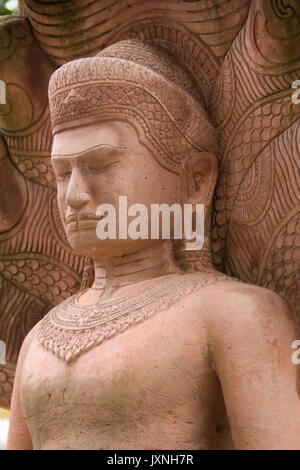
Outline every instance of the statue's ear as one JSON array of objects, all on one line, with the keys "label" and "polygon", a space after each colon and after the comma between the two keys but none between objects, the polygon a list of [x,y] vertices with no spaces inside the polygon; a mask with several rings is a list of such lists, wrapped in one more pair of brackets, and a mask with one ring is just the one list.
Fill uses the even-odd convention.
[{"label": "statue's ear", "polygon": [[217,179],[218,167],[217,157],[214,154],[206,152],[199,152],[188,157],[185,163],[185,169],[186,187],[188,191],[188,198],[190,203],[201,203],[207,206],[211,204],[212,199]]}]

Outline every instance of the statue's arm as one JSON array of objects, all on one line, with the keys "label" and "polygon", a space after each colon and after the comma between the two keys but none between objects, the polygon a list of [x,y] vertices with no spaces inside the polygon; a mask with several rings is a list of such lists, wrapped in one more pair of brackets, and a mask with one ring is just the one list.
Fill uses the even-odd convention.
[{"label": "statue's arm", "polygon": [[22,373],[23,365],[25,359],[30,345],[36,333],[36,327],[34,327],[25,338],[20,351],[18,358],[12,396],[9,429],[7,444],[7,450],[32,450],[33,448],[31,437],[22,412],[20,397],[20,378]]},{"label": "statue's arm", "polygon": [[300,449],[300,365],[294,365],[292,358],[293,350],[292,345],[295,340],[300,340],[299,330],[287,303],[281,297],[266,289],[243,284],[232,283],[212,299],[214,314],[208,318],[209,341],[215,367],[220,380],[234,442],[236,449],[285,450]]}]

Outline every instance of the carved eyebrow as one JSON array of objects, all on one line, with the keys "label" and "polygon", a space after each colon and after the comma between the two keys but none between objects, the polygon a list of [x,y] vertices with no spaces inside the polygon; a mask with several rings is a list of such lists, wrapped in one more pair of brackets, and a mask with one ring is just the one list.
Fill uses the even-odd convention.
[{"label": "carved eyebrow", "polygon": [[75,158],[81,156],[88,156],[91,152],[96,150],[99,149],[103,149],[107,148],[113,151],[123,151],[128,150],[127,148],[123,147],[119,147],[113,146],[109,144],[102,144],[90,148],[81,152],[68,154],[56,154],[51,156],[52,159],[60,159],[66,157],[71,157]]}]

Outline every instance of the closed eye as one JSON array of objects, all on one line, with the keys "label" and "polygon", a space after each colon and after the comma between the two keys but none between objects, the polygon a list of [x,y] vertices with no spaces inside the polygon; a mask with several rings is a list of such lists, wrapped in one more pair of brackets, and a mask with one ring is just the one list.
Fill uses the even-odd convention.
[{"label": "closed eye", "polygon": [[90,173],[94,174],[98,174],[104,172],[108,170],[113,166],[118,163],[120,162],[118,161],[116,161],[104,166],[98,166],[100,167],[90,165],[87,167]]},{"label": "closed eye", "polygon": [[59,181],[64,181],[68,179],[71,175],[71,172],[67,172],[62,174],[57,174],[56,176],[56,180]]}]

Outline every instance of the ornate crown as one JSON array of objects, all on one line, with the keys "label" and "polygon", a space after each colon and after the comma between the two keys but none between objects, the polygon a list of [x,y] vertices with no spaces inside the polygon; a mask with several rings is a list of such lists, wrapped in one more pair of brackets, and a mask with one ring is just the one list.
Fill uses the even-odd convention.
[{"label": "ornate crown", "polygon": [[185,157],[193,150],[215,152],[217,145],[216,133],[199,101],[199,95],[187,70],[177,64],[173,57],[163,48],[150,43],[137,40],[126,40],[115,44],[105,49],[95,57],[79,59],[65,64],[52,75],[49,86],[49,97],[53,134],[72,128],[103,120],[116,119],[139,123],[144,131],[144,137],[157,151],[155,155],[162,165],[178,173],[182,171]]}]

